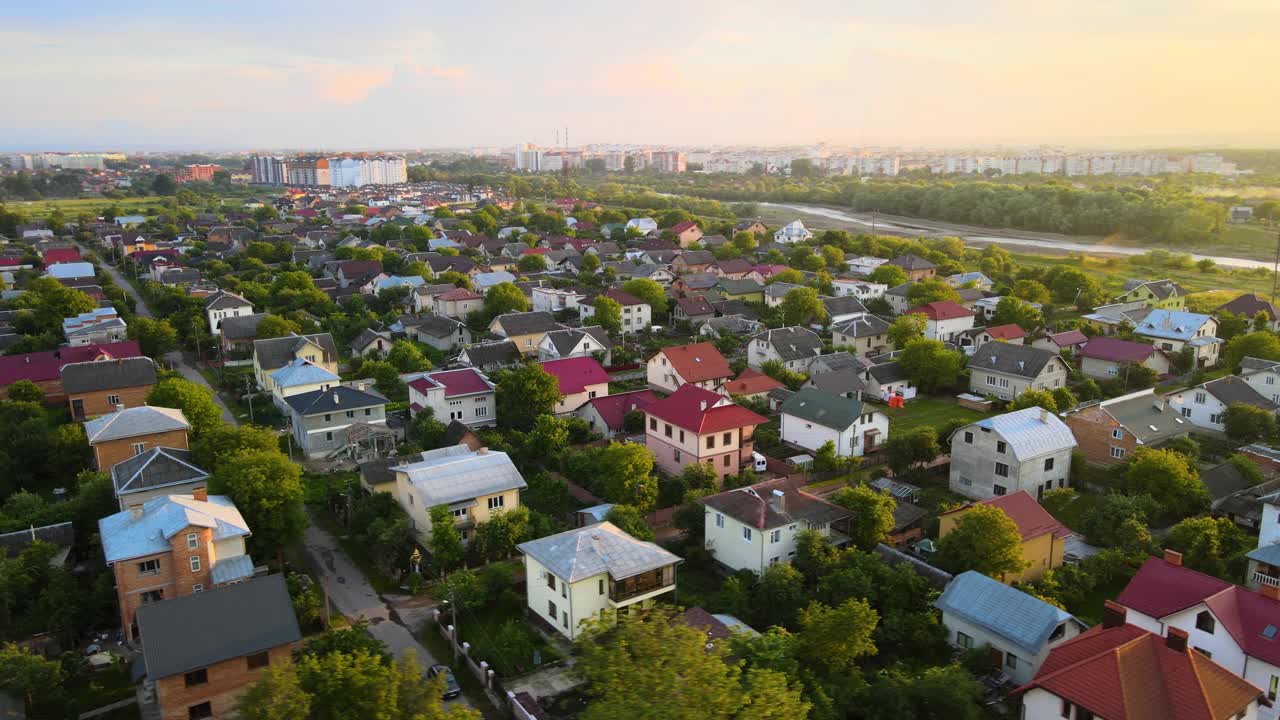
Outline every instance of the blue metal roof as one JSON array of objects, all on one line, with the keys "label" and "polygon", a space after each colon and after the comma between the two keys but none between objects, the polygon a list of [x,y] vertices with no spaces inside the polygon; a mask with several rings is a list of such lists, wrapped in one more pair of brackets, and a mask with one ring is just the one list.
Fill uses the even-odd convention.
[{"label": "blue metal roof", "polygon": [[1245,555],[1247,558],[1273,566],[1280,566],[1280,543],[1258,547]]},{"label": "blue metal roof", "polygon": [[1003,638],[1029,654],[1036,654],[1042,650],[1054,629],[1065,621],[1076,621],[1072,615],[1031,595],[1024,593],[976,571],[968,571],[955,577],[935,603],[936,607],[945,613],[952,614]]},{"label": "blue metal roof", "polygon": [[1209,315],[1180,311],[1174,311],[1162,309],[1154,309],[1136,324],[1135,333],[1143,336],[1186,341],[1191,340],[1205,323],[1211,319]]},{"label": "blue metal roof", "polygon": [[299,358],[270,374],[272,381],[278,386],[284,388],[328,382],[335,383],[340,382],[340,377],[322,367]]}]

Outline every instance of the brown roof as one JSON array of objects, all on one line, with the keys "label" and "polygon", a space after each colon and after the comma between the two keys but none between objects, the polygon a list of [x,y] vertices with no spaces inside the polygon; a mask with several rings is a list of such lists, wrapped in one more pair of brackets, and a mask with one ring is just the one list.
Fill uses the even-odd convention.
[{"label": "brown roof", "polygon": [[711,342],[703,342],[684,345],[667,347],[660,350],[678,374],[687,382],[694,383],[703,381],[730,377],[732,373],[728,362]]},{"label": "brown roof", "polygon": [[[701,498],[701,503],[742,523],[758,529],[769,529],[802,521],[810,523],[828,523],[850,516],[850,511],[792,486],[785,477]],[[775,509],[771,503],[775,491],[783,492],[782,510]]]}]

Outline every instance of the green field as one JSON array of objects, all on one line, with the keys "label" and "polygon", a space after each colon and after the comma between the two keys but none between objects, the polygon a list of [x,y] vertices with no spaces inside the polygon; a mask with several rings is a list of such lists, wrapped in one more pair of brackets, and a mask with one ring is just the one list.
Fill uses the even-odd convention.
[{"label": "green field", "polygon": [[928,398],[922,397],[908,402],[904,408],[882,408],[890,419],[890,437],[895,433],[924,426],[937,429],[955,421],[973,422],[991,415],[963,407],[948,399]]},{"label": "green field", "polygon": [[[145,196],[116,199],[101,197],[45,199],[28,201],[20,200],[11,200],[0,203],[9,209],[20,212],[32,219],[43,219],[59,208],[68,220],[73,220],[80,214],[98,215],[106,207],[116,206],[127,214],[155,215],[167,204],[173,201],[173,196]],[[240,208],[245,197],[265,198],[275,196],[277,192],[259,188],[242,188],[231,194],[223,194],[214,204],[220,203],[228,209]],[[203,201],[197,207],[205,208]]]},{"label": "green field", "polygon": [[1270,295],[1272,282],[1270,273],[1215,268],[1214,272],[1204,273],[1193,267],[1188,269],[1146,265],[1135,257],[1127,258],[1116,257],[1106,258],[1086,255],[1083,259],[1078,256],[1052,256],[1031,254],[1011,253],[1016,265],[1048,268],[1062,266],[1081,268],[1093,276],[1108,293],[1119,294],[1126,280],[1131,278],[1166,279],[1174,280],[1193,293],[1230,288],[1238,294],[1242,292],[1253,292],[1264,295]]}]

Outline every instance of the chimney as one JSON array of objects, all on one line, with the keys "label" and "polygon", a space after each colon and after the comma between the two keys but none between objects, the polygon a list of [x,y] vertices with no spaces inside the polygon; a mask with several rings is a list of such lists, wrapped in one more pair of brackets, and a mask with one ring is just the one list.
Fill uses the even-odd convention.
[{"label": "chimney", "polygon": [[774,489],[771,494],[769,501],[768,500],[770,508],[775,512],[780,513],[784,513],[786,509],[785,500],[785,493],[779,489]]},{"label": "chimney", "polygon": [[1126,608],[1111,600],[1107,600],[1104,604],[1103,623],[1103,628],[1114,628],[1123,626],[1126,622],[1127,610]]},{"label": "chimney", "polygon": [[1045,424],[1048,424],[1050,415],[1049,411],[1041,406],[1040,411],[1040,421]]},{"label": "chimney", "polygon": [[333,403],[337,406],[340,402],[339,395],[338,395],[335,391],[332,396]]},{"label": "chimney", "polygon": [[486,446],[479,448],[475,454],[483,456],[488,454],[489,450]]},{"label": "chimney", "polygon": [[1280,601],[1280,586],[1262,583],[1258,589],[1259,594],[1272,600]]},{"label": "chimney", "polygon": [[1188,633],[1184,630],[1174,627],[1169,627],[1166,632],[1165,643],[1168,648],[1181,653],[1187,651],[1188,639]]},{"label": "chimney", "polygon": [[125,405],[123,404],[116,404],[115,407],[116,412],[121,412],[125,409]]},{"label": "chimney", "polygon": [[197,501],[206,502],[208,501],[207,487],[200,487],[193,490],[193,499]]},{"label": "chimney", "polygon": [[705,400],[701,400],[700,403],[700,410],[704,412],[707,408],[707,401]]},{"label": "chimney", "polygon": [[1166,548],[1164,551],[1163,558],[1167,563],[1178,566],[1181,566],[1183,557],[1182,553]]},{"label": "chimney", "polygon": [[130,515],[132,520],[138,520],[142,518],[144,513],[144,508],[142,504],[129,506]]}]

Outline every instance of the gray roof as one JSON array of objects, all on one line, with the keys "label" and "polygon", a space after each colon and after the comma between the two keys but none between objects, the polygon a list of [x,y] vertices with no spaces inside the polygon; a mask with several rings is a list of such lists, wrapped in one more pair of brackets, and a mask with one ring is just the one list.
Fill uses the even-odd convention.
[{"label": "gray roof", "polygon": [[1064,622],[1078,622],[1072,615],[1042,600],[975,571],[967,571],[955,577],[935,603],[943,613],[953,615],[1003,638],[1029,655],[1035,655],[1043,649],[1053,631]]},{"label": "gray roof", "polygon": [[510,313],[498,316],[495,320],[499,325],[506,336],[519,336],[561,329],[565,327],[556,322],[552,314],[548,312],[526,312],[522,313]]},{"label": "gray roof", "polygon": [[1235,465],[1229,462],[1224,462],[1205,470],[1200,473],[1200,480],[1214,502],[1242,490],[1247,489],[1253,485],[1239,470]]},{"label": "gray roof", "polygon": [[206,310],[249,306],[252,307],[252,303],[240,296],[225,290],[219,290],[218,292],[211,295],[206,299],[204,306]]},{"label": "gray roof", "polygon": [[749,279],[744,279],[722,278],[717,284],[727,295],[740,295],[763,291],[764,285],[755,280]]},{"label": "gray roof", "polygon": [[1069,427],[1055,414],[1038,407],[1032,407],[983,419],[958,429],[956,433],[975,426],[997,433],[1008,445],[1010,451],[1018,461],[1024,461],[1059,451],[1076,447],[1077,443]]},{"label": "gray roof", "polygon": [[855,355],[846,351],[842,351],[818,356],[813,362],[809,370],[812,375],[851,369],[861,371],[866,366]]},{"label": "gray roof", "polygon": [[352,350],[358,352],[362,351],[367,347],[379,339],[386,340],[389,346],[391,339],[390,332],[380,331],[365,327],[361,332],[351,343]]},{"label": "gray roof", "polygon": [[884,291],[886,295],[890,295],[906,297],[908,295],[911,288],[917,281],[909,281],[907,282]]},{"label": "gray roof", "polygon": [[870,337],[885,334],[888,330],[890,324],[882,318],[872,314],[867,314],[860,317],[832,327],[833,332],[838,332],[843,335],[850,335],[854,337]]},{"label": "gray roof", "polygon": [[252,577],[254,570],[253,561],[249,555],[239,555],[217,560],[211,569],[211,578],[214,584],[219,585]]},{"label": "gray roof", "polygon": [[[1191,431],[1193,426],[1179,415],[1165,398],[1154,395],[1151,390],[1146,390],[1099,403],[1100,407],[1130,433],[1140,442],[1147,445],[1155,445]],[[1084,410],[1092,406],[1087,406],[1079,410]]]},{"label": "gray roof", "polygon": [[557,352],[562,356],[567,355],[581,342],[584,336],[589,336],[597,342],[603,350],[612,347],[612,341],[600,325],[581,328],[569,328],[548,332],[545,337],[552,342]]},{"label": "gray roof", "polygon": [[[699,502],[753,528],[764,530],[803,521],[818,524],[826,524],[852,515],[851,511],[796,488],[785,477],[704,497]],[[769,502],[779,497],[775,493],[781,493],[781,507]]]},{"label": "gray roof", "polygon": [[154,361],[147,357],[135,357],[65,364],[61,369],[61,377],[64,390],[70,394],[152,385],[156,384],[156,369]]},{"label": "gray roof", "polygon": [[881,385],[888,383],[895,382],[907,379],[907,375],[896,360],[884,363],[877,364],[868,368],[866,372]]},{"label": "gray roof", "polygon": [[917,255],[911,254],[904,254],[889,260],[888,264],[896,265],[907,270],[919,270],[936,268],[935,264]]},{"label": "gray roof", "polygon": [[126,510],[101,518],[98,523],[105,559],[108,564],[143,556],[171,552],[170,539],[190,526],[212,529],[213,540],[218,541],[251,535],[248,525],[231,499],[225,496],[209,495],[207,501],[196,500],[192,495],[165,495],[152,498],[142,505],[142,514],[136,517],[132,511]]},{"label": "gray roof", "polygon": [[463,324],[451,318],[433,314],[415,318],[410,325],[407,321],[405,324],[416,328],[417,332],[439,338],[452,336]]},{"label": "gray roof", "polygon": [[144,654],[148,676],[154,680],[210,666],[220,662],[246,656],[299,641],[302,637],[283,575],[274,574],[161,602],[144,604],[138,609],[137,618],[140,632],[145,639]]},{"label": "gray roof", "polygon": [[256,340],[254,344],[255,362],[263,370],[274,370],[284,366],[295,359],[297,351],[308,342],[318,345],[325,354],[324,361],[337,362],[338,352],[331,333],[319,333],[307,335],[292,335],[276,338]]},{"label": "gray roof", "polygon": [[140,406],[121,410],[84,422],[85,431],[89,442],[94,443],[151,434],[191,429],[180,409],[152,406]]},{"label": "gray roof", "polygon": [[837,297],[825,297],[820,300],[830,316],[844,315],[854,313],[867,313],[865,306],[858,299],[851,295]]},{"label": "gray roof", "polygon": [[1261,408],[1270,411],[1276,411],[1280,406],[1265,397],[1242,379],[1232,376],[1227,376],[1205,383],[1201,387],[1226,405],[1241,403]]},{"label": "gray roof", "polygon": [[863,403],[859,400],[847,398],[814,388],[805,388],[798,391],[781,405],[778,411],[822,426],[843,431],[855,423],[863,412]]},{"label": "gray roof", "polygon": [[345,385],[339,385],[325,390],[318,390],[289,396],[284,399],[294,412],[304,416],[338,412],[383,405],[388,402],[387,398],[372,390],[362,390]]},{"label": "gray roof", "polygon": [[484,449],[472,451],[467,445],[455,445],[421,453],[418,460],[391,469],[397,474],[403,473],[424,507],[469,502],[477,497],[526,488],[527,484],[506,453]]},{"label": "gray roof", "polygon": [[818,335],[812,331],[801,327],[786,327],[766,331],[750,338],[751,342],[763,340],[769,343],[784,361],[813,358],[821,353],[823,346],[822,342]]},{"label": "gray roof", "polygon": [[678,256],[682,262],[689,265],[708,264],[716,262],[715,257],[709,250],[686,250]]},{"label": "gray roof", "polygon": [[223,337],[231,339],[245,339],[256,338],[259,324],[269,314],[263,313],[229,317],[219,320],[217,325]]},{"label": "gray roof", "polygon": [[191,451],[183,449],[156,447],[114,465],[110,471],[117,496],[162,487],[200,481],[208,478],[210,474],[192,464]]},{"label": "gray roof", "polygon": [[808,383],[817,390],[834,395],[842,395],[846,393],[864,390],[865,385],[859,369],[854,367],[849,367],[838,370],[811,375]]},{"label": "gray roof", "polygon": [[567,531],[520,544],[517,549],[532,558],[562,580],[572,583],[607,572],[616,581],[681,562],[681,558],[653,543],[637,540],[608,521]]},{"label": "gray roof", "polygon": [[1007,343],[991,342],[981,346],[969,361],[969,368],[974,369],[988,370],[1030,379],[1038,377],[1041,372],[1058,354],[1049,350]]},{"label": "gray roof", "polygon": [[506,340],[498,342],[482,343],[469,346],[463,350],[470,365],[477,367],[486,367],[496,365],[514,364],[521,361],[521,353],[512,340]]},{"label": "gray roof", "polygon": [[68,547],[74,543],[74,527],[71,521],[38,527],[32,527],[9,533],[0,534],[0,557],[15,558],[33,542],[37,541],[49,543],[59,547]]},{"label": "gray roof", "polygon": [[797,284],[780,281],[776,281],[765,286],[765,293],[767,297],[778,298],[783,298],[791,290],[806,286]]}]

